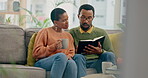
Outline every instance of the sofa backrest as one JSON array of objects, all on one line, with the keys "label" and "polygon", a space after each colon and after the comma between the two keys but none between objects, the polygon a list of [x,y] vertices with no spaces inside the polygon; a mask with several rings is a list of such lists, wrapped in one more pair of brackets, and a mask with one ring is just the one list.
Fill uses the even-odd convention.
[{"label": "sofa backrest", "polygon": [[27,48],[28,50],[28,46],[30,39],[34,33],[39,31],[41,28],[28,28],[26,29],[25,30],[25,35],[26,33],[25,38],[26,41],[25,42],[26,51],[28,51]]},{"label": "sofa backrest", "polygon": [[24,30],[20,27],[13,25],[0,25],[0,63],[6,63],[4,64],[8,63],[12,63],[25,64],[26,60],[26,56],[25,41],[25,34]]},{"label": "sofa backrest", "polygon": [[[0,64],[3,63],[13,63],[22,64],[26,64],[27,56],[28,51],[27,53],[27,51],[29,42],[31,37],[33,34],[33,33],[37,32],[42,28],[28,28],[24,30],[21,27],[13,25],[0,25]],[[120,30],[107,30],[108,33],[111,34],[109,33],[114,33],[121,32]]]},{"label": "sofa backrest", "polygon": [[[27,51],[28,51],[28,46],[30,39],[34,33],[39,31],[41,28],[27,28],[26,30],[25,28],[25,33],[26,33],[25,37],[26,43],[25,42],[26,50]],[[123,31],[119,30],[106,30],[107,33],[110,34],[119,33]],[[64,30],[68,32],[69,30],[68,29]],[[29,52],[27,52],[27,53],[28,53]]]},{"label": "sofa backrest", "polygon": [[[120,47],[117,45],[119,41],[118,41],[117,37],[119,36],[116,37],[116,35],[119,35],[117,34],[123,32],[120,30],[106,30],[106,31],[109,35],[111,41],[113,45],[114,50],[117,51],[115,53],[118,57],[119,55],[119,50],[116,48]],[[25,36],[26,40],[26,49],[27,49],[28,49],[28,45],[31,37],[32,37],[33,33],[37,32],[42,28],[27,28],[29,29],[25,29],[26,37]],[[69,32],[67,31],[70,31],[66,29],[65,31]],[[27,51],[28,51],[28,50],[25,50]],[[119,47],[116,47],[117,46]],[[29,52],[27,52],[27,53],[28,53]]]}]

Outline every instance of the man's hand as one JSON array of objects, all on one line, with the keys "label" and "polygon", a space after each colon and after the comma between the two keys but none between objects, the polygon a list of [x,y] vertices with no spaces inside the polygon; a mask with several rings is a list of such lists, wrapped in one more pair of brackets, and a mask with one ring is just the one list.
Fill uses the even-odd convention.
[{"label": "man's hand", "polygon": [[95,47],[91,45],[85,46],[86,49],[84,49],[85,52],[89,54],[101,54],[102,52],[102,47],[99,41],[98,43],[98,47]]}]

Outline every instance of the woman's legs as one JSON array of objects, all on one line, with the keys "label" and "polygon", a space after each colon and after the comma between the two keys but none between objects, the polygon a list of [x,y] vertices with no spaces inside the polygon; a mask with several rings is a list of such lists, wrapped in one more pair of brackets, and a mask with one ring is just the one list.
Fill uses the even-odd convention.
[{"label": "woman's legs", "polygon": [[63,77],[64,78],[77,78],[77,66],[74,60],[68,60],[67,63]]},{"label": "woman's legs", "polygon": [[86,74],[86,60],[84,56],[80,54],[76,54],[73,58],[74,62],[75,61],[77,65],[77,72],[78,74],[77,73],[77,78],[84,77]]},{"label": "woman's legs", "polygon": [[50,78],[62,78],[64,71],[67,63],[67,59],[68,60],[66,55],[63,53],[57,53],[57,54],[50,56],[46,58],[40,60],[35,63],[35,67],[40,67],[46,70],[46,71],[50,71]]}]

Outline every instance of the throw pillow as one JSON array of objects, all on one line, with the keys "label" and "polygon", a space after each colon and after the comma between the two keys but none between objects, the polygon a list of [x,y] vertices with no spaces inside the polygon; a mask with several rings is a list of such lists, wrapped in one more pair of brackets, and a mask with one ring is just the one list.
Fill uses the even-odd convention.
[{"label": "throw pillow", "polygon": [[120,57],[120,51],[121,43],[120,45],[121,41],[121,37],[122,33],[116,33],[114,34],[109,34],[109,37],[115,52],[114,52],[117,57]]},{"label": "throw pillow", "polygon": [[34,43],[37,33],[34,33],[30,39],[30,41],[28,47],[28,51],[27,62],[27,66],[34,66],[35,61],[35,57],[34,59],[32,55],[33,53],[33,49]]}]

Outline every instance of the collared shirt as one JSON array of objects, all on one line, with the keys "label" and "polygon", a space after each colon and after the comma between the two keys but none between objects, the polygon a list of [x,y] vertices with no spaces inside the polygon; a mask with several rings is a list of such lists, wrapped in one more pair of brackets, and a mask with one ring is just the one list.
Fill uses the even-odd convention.
[{"label": "collared shirt", "polygon": [[79,28],[81,34],[82,33],[91,33],[93,28],[93,26],[88,30],[86,31],[82,30],[81,26],[80,29]]}]

